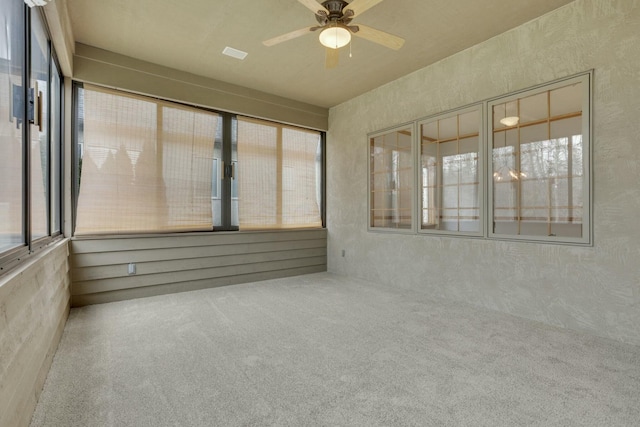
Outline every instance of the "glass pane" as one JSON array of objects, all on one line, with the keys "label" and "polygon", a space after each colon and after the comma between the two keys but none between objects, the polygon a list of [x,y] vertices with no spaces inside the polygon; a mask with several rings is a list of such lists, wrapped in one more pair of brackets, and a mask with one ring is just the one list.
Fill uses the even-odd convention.
[{"label": "glass pane", "polygon": [[32,29],[31,34],[31,71],[30,88],[33,92],[33,115],[34,123],[31,127],[30,153],[31,159],[31,223],[32,241],[49,234],[49,155],[48,151],[49,145],[48,113],[49,109],[49,96],[48,92],[49,74],[49,47],[45,29],[39,13],[31,13],[31,20]]},{"label": "glass pane", "polygon": [[496,130],[508,128],[516,125],[520,119],[518,99],[501,104],[494,105],[492,110],[493,112],[493,129]]},{"label": "glass pane", "polygon": [[477,135],[479,131],[480,121],[480,110],[476,110],[459,115],[459,136],[462,138],[466,136],[473,135]]},{"label": "glass pane", "polygon": [[232,162],[235,169],[235,176],[231,184],[231,226],[235,227],[239,227],[239,214],[238,183],[242,176],[239,167],[240,165],[238,161],[238,122],[235,116],[232,120],[232,127],[231,131],[232,135],[231,148]]},{"label": "glass pane", "polygon": [[222,117],[219,115],[217,122],[216,131],[213,149],[212,173],[211,200],[211,204],[213,223],[213,227],[222,227],[222,186],[223,168],[222,155],[223,137],[222,132],[223,128]]},{"label": "glass pane", "polygon": [[82,127],[83,131],[82,174],[77,207],[76,234],[92,234],[211,230],[213,224],[211,203],[212,191],[213,146],[219,115],[197,109],[121,92],[86,85],[81,100],[84,108]]},{"label": "glass pane", "polygon": [[[511,144],[506,146],[498,147],[493,149],[493,195],[494,221],[494,232],[508,234],[517,234],[517,229],[514,225],[517,218],[517,190],[512,173],[515,168],[515,148]],[[505,132],[499,133],[504,136]]]},{"label": "glass pane", "polygon": [[412,154],[412,136],[410,130],[398,130],[370,139],[371,173],[370,181],[371,189],[370,199],[371,219],[371,227],[377,227],[410,229],[412,224],[413,167]]},{"label": "glass pane", "polygon": [[437,120],[429,123],[423,124],[421,127],[421,135],[422,143],[429,142],[434,142],[438,140],[438,124]]},{"label": "glass pane", "polygon": [[494,205],[494,232],[501,234],[514,234],[536,236],[582,237],[583,190],[582,111],[582,83],[576,83],[558,89],[541,91],[536,94],[519,99],[520,122],[508,130],[494,128],[493,151]]},{"label": "glass pane", "polygon": [[62,138],[62,125],[61,121],[62,115],[62,94],[61,77],[56,65],[52,61],[51,88],[51,191],[51,230],[52,234],[61,232],[61,189],[62,177],[61,160]]},{"label": "glass pane", "polygon": [[320,226],[320,202],[318,190],[320,182],[318,178],[317,158],[320,147],[321,139],[319,132],[296,129],[284,127],[282,131],[282,196],[282,226],[289,228],[293,227]]},{"label": "glass pane", "polygon": [[238,119],[238,162],[242,168],[242,174],[238,182],[239,223],[240,229],[264,229],[321,227],[320,196],[321,175],[318,165],[321,136],[319,132],[290,127],[274,123],[242,117]]},{"label": "glass pane", "polygon": [[545,120],[549,117],[548,100],[548,92],[544,90],[544,92],[524,98],[519,100],[519,107],[520,125],[521,125],[540,120]]},{"label": "glass pane", "polygon": [[458,116],[454,116],[449,118],[438,121],[438,132],[439,134],[438,139],[442,141],[443,140],[457,139],[458,134],[457,117]]},{"label": "glass pane", "polygon": [[143,186],[139,179],[145,179],[150,192],[155,196],[149,199],[148,205],[156,211],[155,215],[159,216],[158,222],[153,226],[154,230],[210,230],[213,224],[213,219],[211,215],[212,173],[215,140],[219,119],[218,115],[193,108],[179,106],[161,102],[158,106],[162,125],[158,127],[159,134],[154,158],[151,144],[145,144],[138,164],[142,159],[143,154],[147,154],[145,166],[149,168],[144,177],[138,175],[138,165],[135,166],[135,186]]},{"label": "glass pane", "polygon": [[500,129],[508,127],[500,121],[507,117],[506,112],[506,104],[502,104],[498,104],[493,106],[492,110],[493,114],[493,129],[496,130]]},{"label": "glass pane", "polygon": [[24,50],[24,19],[23,14],[24,6],[22,2],[10,0],[0,0],[0,24],[4,26],[0,30],[0,252],[25,244],[23,216],[24,194],[23,181],[23,140],[22,135],[24,123],[24,88],[22,78],[22,74],[24,70],[23,58]]},{"label": "glass pane", "polygon": [[478,181],[478,161],[480,121],[480,110],[475,110],[422,124],[421,129],[428,132],[430,136],[422,135],[422,208],[422,229],[436,229],[450,231],[462,231],[471,232],[480,231]]},{"label": "glass pane", "polygon": [[582,84],[579,82],[574,84],[551,91],[551,117],[555,117],[563,115],[570,115],[575,113],[582,112],[582,95],[583,91]]}]

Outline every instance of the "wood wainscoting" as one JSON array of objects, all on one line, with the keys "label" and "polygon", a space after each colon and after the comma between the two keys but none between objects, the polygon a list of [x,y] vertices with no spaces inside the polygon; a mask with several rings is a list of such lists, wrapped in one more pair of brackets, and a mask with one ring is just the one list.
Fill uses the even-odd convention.
[{"label": "wood wainscoting", "polygon": [[[327,229],[297,230],[244,232],[221,232],[160,235],[91,237],[74,238],[71,242],[72,290],[72,306],[79,306],[229,285],[327,271]],[[130,274],[129,264],[134,264],[135,274]]]}]

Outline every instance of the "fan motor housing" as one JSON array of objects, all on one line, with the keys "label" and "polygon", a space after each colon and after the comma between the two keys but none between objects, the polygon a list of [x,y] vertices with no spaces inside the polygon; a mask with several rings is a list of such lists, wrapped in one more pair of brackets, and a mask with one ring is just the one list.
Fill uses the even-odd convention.
[{"label": "fan motor housing", "polygon": [[328,22],[334,22],[343,24],[347,24],[351,21],[351,17],[345,17],[343,13],[343,9],[349,4],[343,0],[325,0],[322,4],[329,12],[329,16],[316,15],[316,19],[320,24],[324,25]]}]

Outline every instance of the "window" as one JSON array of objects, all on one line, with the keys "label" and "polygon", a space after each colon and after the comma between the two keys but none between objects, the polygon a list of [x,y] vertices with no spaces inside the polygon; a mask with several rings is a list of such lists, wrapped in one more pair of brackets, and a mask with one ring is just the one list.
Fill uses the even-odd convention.
[{"label": "window", "polygon": [[491,172],[491,236],[582,243],[589,243],[589,171],[589,76],[585,75],[513,96],[491,102],[491,159],[489,163]]},{"label": "window", "polygon": [[49,132],[48,111],[49,93],[48,89],[49,77],[49,43],[47,39],[43,21],[39,13],[31,13],[31,61],[30,86],[33,93],[32,97],[33,103],[33,116],[30,127],[29,151],[31,176],[30,182],[31,232],[33,241],[48,235],[49,223],[48,206],[50,183],[50,178],[48,174],[49,166]]},{"label": "window", "polygon": [[76,149],[75,235],[151,233],[163,232],[322,227],[322,134],[318,132],[222,113],[89,85],[76,84],[74,89],[75,103]]},{"label": "window", "polygon": [[590,245],[592,241],[591,231],[590,118],[592,73],[590,72],[539,87],[417,121],[415,139],[412,124],[368,135],[369,163],[369,229],[406,231],[429,234]]},{"label": "window", "polygon": [[23,247],[27,244],[25,230],[24,214],[25,204],[25,194],[23,182],[25,170],[24,141],[24,106],[25,94],[23,81],[26,68],[24,61],[25,44],[24,35],[24,20],[25,6],[21,1],[7,0],[0,0],[0,23],[3,27],[0,33],[0,255],[16,248]]},{"label": "window", "polygon": [[259,229],[317,227],[322,227],[321,205],[322,201],[321,189],[322,175],[322,138],[319,132],[243,117],[238,117],[238,163],[241,170],[237,188],[239,221],[240,229]]},{"label": "window", "polygon": [[50,128],[50,162],[51,166],[50,175],[50,213],[50,229],[52,234],[59,234],[62,230],[62,194],[63,189],[62,184],[62,150],[63,144],[62,121],[62,108],[63,104],[62,79],[55,60],[52,63],[50,108],[51,113]]},{"label": "window", "polygon": [[0,95],[0,273],[15,265],[27,255],[43,247],[62,232],[62,93],[63,80],[59,70],[42,15],[39,10],[29,10],[21,0],[0,0]]},{"label": "window", "polygon": [[214,140],[219,119],[217,114],[193,108],[89,85],[77,89],[82,100],[76,104],[83,109],[78,115],[82,124],[82,166],[77,204],[75,235],[173,231],[211,230],[213,226],[212,203],[212,185],[214,154]]},{"label": "window", "polygon": [[370,208],[369,229],[393,229],[408,230],[412,229],[413,219],[414,170],[413,165],[413,126],[405,126],[393,130],[371,135],[369,139],[370,172],[369,193],[369,204]]},{"label": "window", "polygon": [[443,231],[463,234],[482,235],[482,219],[481,150],[482,111],[480,105],[457,112],[443,115],[420,122],[420,179],[422,190],[420,194],[421,206],[421,230],[427,232],[436,232]]}]

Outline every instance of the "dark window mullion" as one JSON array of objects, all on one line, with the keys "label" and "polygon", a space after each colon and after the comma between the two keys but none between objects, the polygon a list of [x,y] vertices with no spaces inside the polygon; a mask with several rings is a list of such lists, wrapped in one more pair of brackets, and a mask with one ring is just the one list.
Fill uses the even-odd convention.
[{"label": "dark window mullion", "polygon": [[[232,165],[232,146],[234,115],[229,113],[222,113],[222,119],[222,160],[224,167],[222,172],[221,191],[221,219],[222,225],[221,230],[226,231],[239,229],[232,225],[232,181],[231,177]],[[237,176],[233,178],[238,179]]]},{"label": "dark window mullion", "polygon": [[44,102],[41,108],[47,108],[47,139],[46,144],[47,170],[43,171],[43,175],[47,176],[47,185],[45,189],[46,195],[47,227],[47,233],[50,238],[53,233],[53,211],[51,207],[52,201],[52,187],[54,179],[53,174],[52,149],[52,121],[53,121],[51,105],[52,95],[52,86],[51,82],[53,74],[52,45],[51,41],[48,39],[47,46],[48,75],[47,78],[47,92],[48,96],[46,106]]},{"label": "dark window mullion", "polygon": [[24,41],[25,39],[23,78],[23,93],[24,97],[23,110],[23,166],[23,225],[25,244],[30,252],[32,248],[31,235],[31,173],[30,150],[30,122],[28,113],[30,100],[31,60],[31,22],[30,9],[25,5],[23,5],[24,11]]},{"label": "dark window mullion", "polygon": [[327,158],[326,151],[326,133],[322,131],[320,135],[321,141],[321,184],[321,215],[322,227],[326,228],[327,224],[326,223],[326,162]]}]

